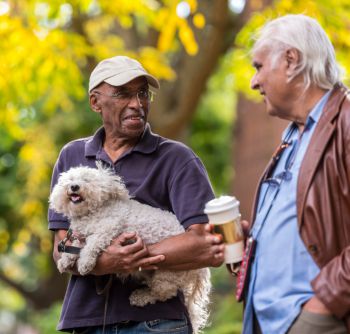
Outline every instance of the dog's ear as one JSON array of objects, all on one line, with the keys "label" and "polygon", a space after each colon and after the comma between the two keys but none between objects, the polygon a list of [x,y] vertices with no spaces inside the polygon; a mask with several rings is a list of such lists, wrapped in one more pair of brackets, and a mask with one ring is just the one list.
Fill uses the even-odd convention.
[{"label": "dog's ear", "polygon": [[60,184],[56,184],[53,189],[50,195],[49,200],[49,208],[59,213],[67,215],[67,213],[65,209],[65,203],[63,199],[62,198],[62,193],[64,193],[64,189]]},{"label": "dog's ear", "polygon": [[121,177],[117,175],[114,174],[113,176],[114,182],[114,187],[116,198],[117,199],[125,200],[130,198],[129,193]]}]

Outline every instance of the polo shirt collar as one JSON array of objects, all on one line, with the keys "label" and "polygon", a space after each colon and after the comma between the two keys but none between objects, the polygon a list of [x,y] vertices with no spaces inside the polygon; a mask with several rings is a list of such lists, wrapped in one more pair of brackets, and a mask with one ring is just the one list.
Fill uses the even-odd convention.
[{"label": "polo shirt collar", "polygon": [[88,157],[96,157],[98,154],[102,149],[103,143],[105,136],[105,131],[103,127],[100,127],[94,134],[94,135],[87,140],[85,144],[85,156]]},{"label": "polo shirt collar", "polygon": [[139,141],[132,150],[133,151],[137,151],[143,153],[148,154],[152,153],[157,149],[160,138],[161,137],[157,135],[152,132],[149,123],[147,123],[144,132],[141,137]]},{"label": "polo shirt collar", "polygon": [[[135,151],[147,154],[153,153],[157,149],[160,137],[152,132],[149,123],[147,123],[144,131],[139,141],[131,151]],[[105,136],[105,130],[102,125],[95,133],[92,137],[88,139],[85,145],[85,157],[92,156],[98,156],[101,151],[102,151],[103,143]]]}]

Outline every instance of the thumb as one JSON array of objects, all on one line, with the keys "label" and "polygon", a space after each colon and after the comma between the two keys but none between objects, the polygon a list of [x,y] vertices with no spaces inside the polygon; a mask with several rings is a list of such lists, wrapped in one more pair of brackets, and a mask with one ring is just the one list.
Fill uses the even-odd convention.
[{"label": "thumb", "polygon": [[118,236],[118,237],[113,240],[113,243],[116,243],[122,245],[131,244],[135,242],[137,238],[137,236],[136,232],[123,232],[123,233]]},{"label": "thumb", "polygon": [[213,227],[215,227],[211,224],[208,223],[204,225],[205,229],[206,232],[211,233],[213,232]]},{"label": "thumb", "polygon": [[247,237],[249,234],[249,222],[245,220],[241,220],[241,224],[243,232],[244,237]]}]

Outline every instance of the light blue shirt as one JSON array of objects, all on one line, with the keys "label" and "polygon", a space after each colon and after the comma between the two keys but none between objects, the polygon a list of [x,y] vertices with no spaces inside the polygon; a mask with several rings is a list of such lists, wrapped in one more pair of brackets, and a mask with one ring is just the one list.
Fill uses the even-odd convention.
[{"label": "light blue shirt", "polygon": [[329,96],[329,91],[321,99],[313,109],[307,118],[303,132],[300,135],[298,129],[294,123],[290,124],[284,132],[282,138],[291,144],[284,150],[271,178],[263,183],[260,189],[256,217],[251,234],[257,241],[256,255],[252,267],[248,294],[243,323],[243,334],[253,334],[253,313],[254,311],[264,334],[279,334],[286,333],[292,323],[300,312],[301,306],[314,295],[310,282],[319,272],[319,269],[306,249],[300,237],[298,230],[296,201],[297,183],[299,171],[303,158],[324,106]]}]

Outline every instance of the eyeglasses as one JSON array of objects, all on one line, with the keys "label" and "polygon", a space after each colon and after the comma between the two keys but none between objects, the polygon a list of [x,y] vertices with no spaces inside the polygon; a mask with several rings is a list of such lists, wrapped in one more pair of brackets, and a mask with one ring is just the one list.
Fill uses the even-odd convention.
[{"label": "eyeglasses", "polygon": [[119,101],[123,103],[127,103],[135,96],[137,97],[138,101],[141,105],[146,102],[147,103],[152,102],[154,98],[155,93],[152,91],[148,89],[144,89],[134,92],[132,92],[127,90],[116,92],[117,93],[108,94],[97,91],[93,92],[99,95],[110,97]]}]

